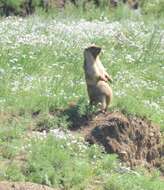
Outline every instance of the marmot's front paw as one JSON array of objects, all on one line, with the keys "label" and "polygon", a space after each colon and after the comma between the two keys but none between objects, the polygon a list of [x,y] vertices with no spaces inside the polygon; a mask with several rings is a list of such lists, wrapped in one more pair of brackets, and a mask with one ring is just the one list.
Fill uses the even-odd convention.
[{"label": "marmot's front paw", "polygon": [[106,77],[100,76],[99,79],[100,80],[107,82],[108,80]]}]

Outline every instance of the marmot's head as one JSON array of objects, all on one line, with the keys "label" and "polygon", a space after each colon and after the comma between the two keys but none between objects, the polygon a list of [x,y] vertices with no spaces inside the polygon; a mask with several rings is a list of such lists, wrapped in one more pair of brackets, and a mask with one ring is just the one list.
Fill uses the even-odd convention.
[{"label": "marmot's head", "polygon": [[101,50],[101,48],[97,46],[93,45],[91,46],[90,46],[84,50],[84,54],[89,53],[95,58],[100,54]]}]

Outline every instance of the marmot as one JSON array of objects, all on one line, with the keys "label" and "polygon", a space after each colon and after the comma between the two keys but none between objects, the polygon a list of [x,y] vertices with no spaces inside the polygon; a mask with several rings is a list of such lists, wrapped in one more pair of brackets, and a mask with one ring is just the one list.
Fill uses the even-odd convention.
[{"label": "marmot", "polygon": [[101,51],[101,48],[94,45],[92,45],[84,50],[84,68],[85,76],[87,87],[88,94],[90,101],[90,105],[96,105],[100,103],[101,105],[101,111],[105,112],[106,111],[107,111],[108,106],[110,103],[112,99],[112,90],[107,81],[111,81],[112,83],[112,79],[105,70],[105,69],[101,62],[99,58],[99,55]]}]

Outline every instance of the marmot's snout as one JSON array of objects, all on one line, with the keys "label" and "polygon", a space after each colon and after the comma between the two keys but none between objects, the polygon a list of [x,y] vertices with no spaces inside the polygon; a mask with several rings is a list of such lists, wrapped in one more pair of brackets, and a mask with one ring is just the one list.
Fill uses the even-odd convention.
[{"label": "marmot's snout", "polygon": [[99,55],[100,51],[101,53],[101,48],[99,47],[95,47],[95,51],[94,49],[96,55]]}]

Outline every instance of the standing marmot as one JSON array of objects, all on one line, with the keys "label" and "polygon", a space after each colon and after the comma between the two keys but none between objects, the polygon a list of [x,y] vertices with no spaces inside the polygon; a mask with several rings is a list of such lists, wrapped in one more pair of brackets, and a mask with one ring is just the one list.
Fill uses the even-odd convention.
[{"label": "standing marmot", "polygon": [[101,109],[103,112],[107,110],[109,104],[110,104],[112,97],[112,90],[107,81],[112,81],[111,77],[109,76],[101,62],[99,58],[99,55],[101,51],[101,48],[94,45],[89,47],[84,50],[84,66],[85,76],[87,87],[88,95],[90,100],[90,104],[93,105],[101,104]]}]

